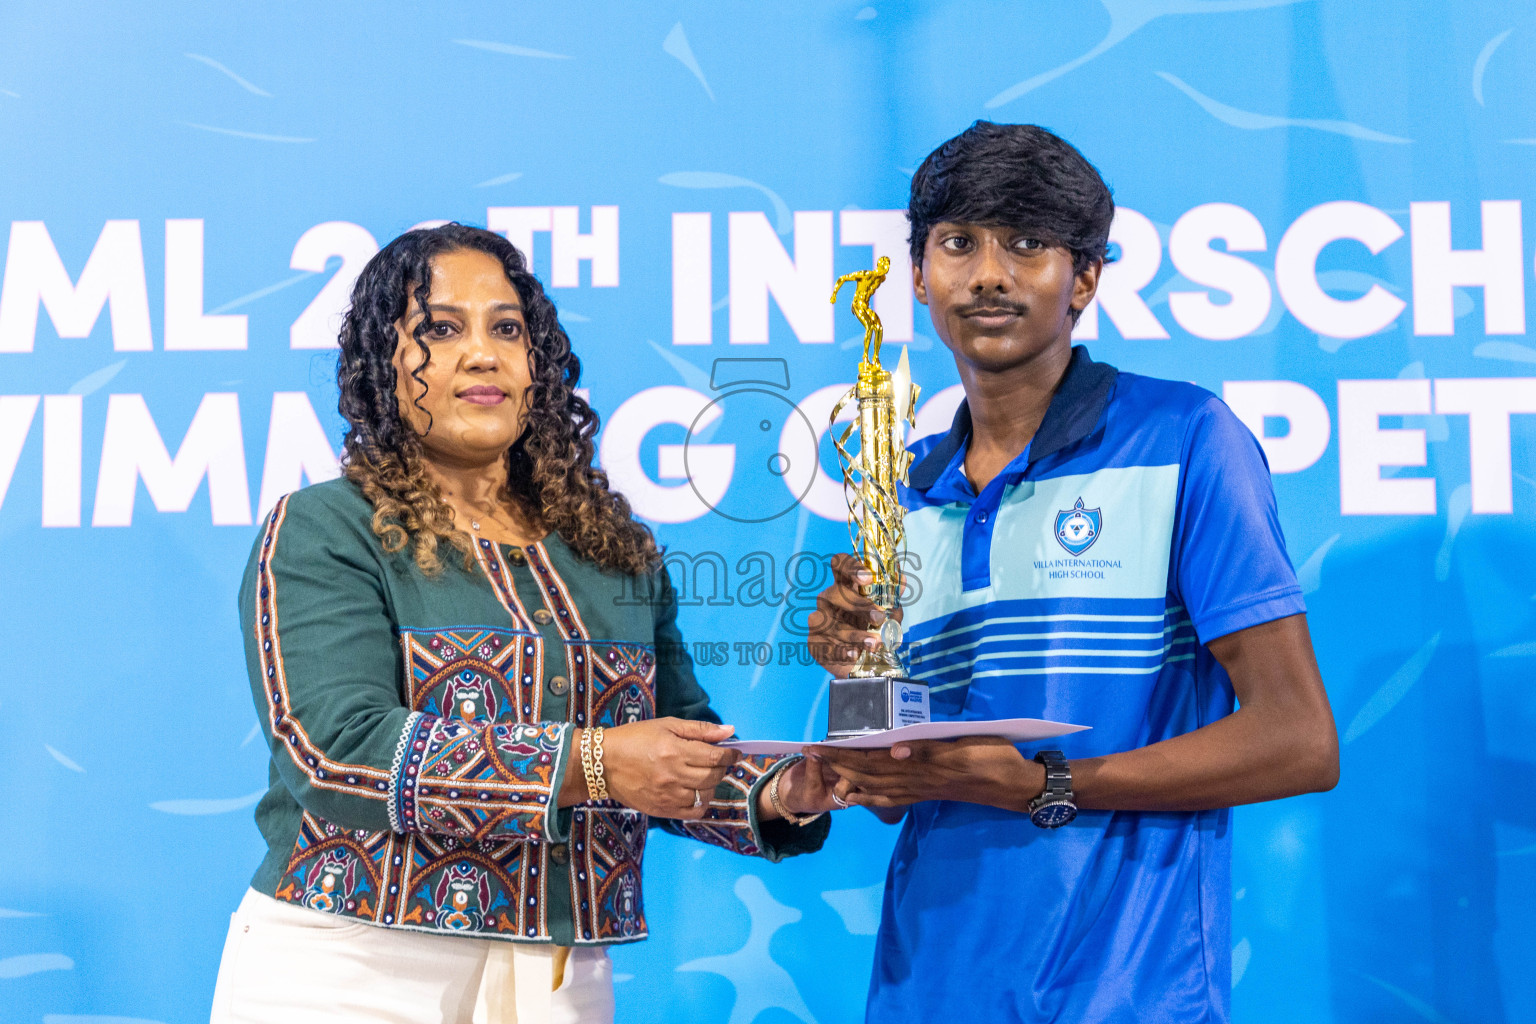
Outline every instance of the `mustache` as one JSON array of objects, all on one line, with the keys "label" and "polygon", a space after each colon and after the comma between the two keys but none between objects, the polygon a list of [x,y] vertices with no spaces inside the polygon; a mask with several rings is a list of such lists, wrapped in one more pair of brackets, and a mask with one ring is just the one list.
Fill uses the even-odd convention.
[{"label": "mustache", "polygon": [[1026,315],[1028,309],[1026,305],[1009,301],[993,299],[984,301],[975,301],[956,309],[957,315],[966,316],[988,314],[1007,313],[1020,316]]}]

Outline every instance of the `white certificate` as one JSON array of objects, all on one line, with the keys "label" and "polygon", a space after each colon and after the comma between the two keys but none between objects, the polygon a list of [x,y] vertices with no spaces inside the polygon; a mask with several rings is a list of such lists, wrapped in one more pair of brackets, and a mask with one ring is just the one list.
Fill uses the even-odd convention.
[{"label": "white certificate", "polygon": [[850,749],[884,749],[904,741],[933,740],[953,740],[969,737],[996,737],[1017,743],[1044,740],[1086,730],[1088,726],[1029,718],[980,721],[947,721],[916,724],[835,741],[825,742],[798,740],[733,740],[720,744],[750,755],[771,755],[796,753],[811,745]]}]

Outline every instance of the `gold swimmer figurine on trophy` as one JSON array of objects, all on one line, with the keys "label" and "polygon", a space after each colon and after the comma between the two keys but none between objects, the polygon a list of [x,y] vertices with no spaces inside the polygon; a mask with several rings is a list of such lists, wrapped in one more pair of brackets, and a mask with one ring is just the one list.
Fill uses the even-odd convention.
[{"label": "gold swimmer figurine on trophy", "polygon": [[[901,651],[901,627],[895,616],[902,589],[901,558],[905,533],[897,485],[905,484],[912,457],[905,447],[903,424],[914,425],[919,387],[912,382],[905,346],[893,373],[879,364],[884,328],[869,302],[889,271],[890,258],[881,256],[874,269],[844,275],[836,280],[831,300],[835,304],[843,283],[855,282],[853,312],[866,331],[856,384],[836,403],[831,416],[833,424],[850,401],[857,401],[858,417],[839,435],[834,432],[834,445],[842,467],[853,549],[873,578],[869,598],[887,614],[878,632],[881,644],[862,653],[848,678],[832,680],[829,693],[828,739],[840,739],[929,721],[928,686],[908,680]],[[859,437],[857,454],[847,447],[856,431]]]}]

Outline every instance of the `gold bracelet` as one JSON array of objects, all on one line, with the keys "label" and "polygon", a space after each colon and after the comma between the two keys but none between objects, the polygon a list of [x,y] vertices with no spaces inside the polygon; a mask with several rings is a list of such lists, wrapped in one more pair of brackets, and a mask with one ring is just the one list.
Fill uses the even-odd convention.
[{"label": "gold bracelet", "polygon": [[595,800],[605,801],[609,799],[605,776],[603,743],[604,737],[604,728],[600,726],[588,732],[592,734],[591,751],[591,769],[592,775],[589,781],[589,788]]},{"label": "gold bracelet", "polygon": [[804,758],[796,757],[786,766],[776,771],[769,785],[769,796],[770,804],[781,817],[799,827],[804,827],[821,817],[826,812],[821,812],[811,815],[797,815],[790,811],[783,802],[780,793],[780,781],[795,763]]},{"label": "gold bracelet", "polygon": [[591,744],[592,730],[583,728],[580,739],[580,756],[584,775],[587,787],[589,800],[596,800],[597,783],[593,763]]}]

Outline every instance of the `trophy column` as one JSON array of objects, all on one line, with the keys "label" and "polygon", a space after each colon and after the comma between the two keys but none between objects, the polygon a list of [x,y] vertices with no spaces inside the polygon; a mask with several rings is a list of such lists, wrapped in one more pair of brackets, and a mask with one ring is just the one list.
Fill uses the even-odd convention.
[{"label": "trophy column", "polygon": [[[834,443],[843,471],[845,494],[848,500],[850,535],[857,555],[873,578],[870,599],[886,613],[876,648],[863,652],[848,677],[830,681],[828,739],[836,740],[930,721],[928,686],[907,678],[901,648],[901,628],[895,617],[902,589],[900,557],[904,539],[903,512],[896,485],[905,481],[911,458],[904,445],[902,423],[912,424],[918,389],[912,382],[905,348],[894,374],[879,364],[883,327],[868,302],[889,271],[889,258],[881,257],[874,270],[844,275],[834,284],[833,303],[844,282],[855,282],[853,312],[865,328],[865,342],[856,385],[834,406],[832,422],[850,401],[857,401],[858,418],[839,436],[834,432]],[[859,435],[857,453],[848,448],[855,432]]]}]

